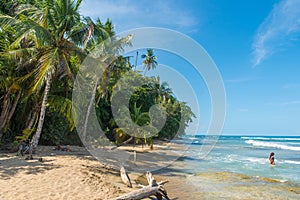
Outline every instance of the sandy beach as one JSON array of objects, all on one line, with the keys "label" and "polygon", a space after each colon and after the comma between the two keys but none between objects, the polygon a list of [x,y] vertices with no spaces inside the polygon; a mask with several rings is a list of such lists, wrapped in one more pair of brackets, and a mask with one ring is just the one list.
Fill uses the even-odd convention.
[{"label": "sandy beach", "polygon": [[[0,157],[0,181],[1,187],[0,192],[0,196],[3,200],[16,199],[77,199],[81,198],[86,199],[108,199],[117,196],[122,193],[129,191],[120,181],[118,172],[103,165],[89,155],[85,149],[80,147],[72,147],[73,152],[52,152],[51,147],[39,147],[39,152],[35,155],[34,160],[24,160],[24,157],[18,157],[13,154],[2,153]],[[37,160],[42,157],[43,161],[41,162]]]},{"label": "sandy beach", "polygon": [[[138,189],[137,183],[146,183],[143,174],[135,172],[128,172],[133,184],[133,188],[126,187],[122,182],[118,170],[110,166],[102,164],[94,158],[83,147],[71,146],[72,152],[58,151],[52,151],[52,147],[48,146],[40,146],[33,160],[25,160],[24,157],[19,157],[14,153],[1,152],[0,157],[0,196],[1,200],[44,199],[58,200],[63,199],[69,200],[76,199],[100,200],[112,199],[128,192]],[[288,194],[291,200],[300,198],[300,188],[283,183],[277,182],[271,179],[255,179],[242,175],[231,173],[222,172],[218,173],[209,173],[189,174],[184,172],[184,162],[180,159],[173,164],[153,173],[157,181],[166,180],[170,181],[165,186],[171,199],[267,199],[281,199],[284,195]],[[247,187],[240,185],[241,182],[247,182]],[[269,184],[273,184],[270,190]],[[42,162],[37,159],[42,158]]]},{"label": "sandy beach", "polygon": [[[113,198],[134,190],[138,189],[137,183],[143,183],[145,179],[142,173],[128,172],[133,184],[133,188],[129,188],[122,183],[120,176],[119,171],[111,166],[102,164],[88,153],[85,148],[76,146],[71,146],[72,152],[60,151],[53,151],[51,146],[39,146],[33,160],[25,160],[24,157],[19,157],[14,153],[1,152],[0,157],[0,200],[20,199],[64,199],[68,200],[77,199],[99,199],[104,200]],[[156,177],[158,181],[163,180],[170,179],[170,177],[160,175]],[[172,178],[172,182],[177,182],[185,176],[176,176],[177,181]],[[170,191],[170,197],[175,197]],[[42,157],[42,162],[38,160]]]}]

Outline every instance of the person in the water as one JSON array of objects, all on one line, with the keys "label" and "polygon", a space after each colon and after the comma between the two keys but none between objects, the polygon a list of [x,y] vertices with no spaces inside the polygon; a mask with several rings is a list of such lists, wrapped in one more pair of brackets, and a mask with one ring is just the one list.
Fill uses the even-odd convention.
[{"label": "person in the water", "polygon": [[271,152],[269,156],[269,160],[271,165],[275,165],[275,157],[274,159],[275,153],[273,152]]}]

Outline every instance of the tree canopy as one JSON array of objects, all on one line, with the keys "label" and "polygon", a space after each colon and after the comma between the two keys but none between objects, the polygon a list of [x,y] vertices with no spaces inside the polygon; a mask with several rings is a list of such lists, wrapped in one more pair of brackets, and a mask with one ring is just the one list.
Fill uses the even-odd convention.
[{"label": "tree canopy", "polygon": [[[177,100],[168,84],[160,81],[160,77],[147,77],[134,70],[134,66],[128,57],[121,56],[123,47],[130,44],[131,36],[117,39],[110,18],[103,22],[99,19],[94,20],[87,16],[82,16],[79,11],[81,0],[19,0],[15,1],[3,1],[0,8],[0,140],[2,145],[14,142],[17,143],[30,138],[32,147],[36,147],[40,143],[49,145],[68,144],[81,144],[74,123],[72,113],[72,92],[74,85],[74,79],[78,74],[80,66],[84,58],[100,46],[110,52],[111,57],[105,57],[100,52],[96,59],[107,60],[107,65],[102,76],[93,86],[95,90],[94,101],[98,121],[106,136],[110,141],[118,145],[130,139],[132,143],[151,144],[154,138],[172,138],[179,134],[184,134],[185,129],[195,116],[189,106],[185,103]],[[163,106],[167,114],[166,121],[161,130],[157,131],[156,135],[149,137],[146,132],[141,136],[132,136],[127,133],[125,128],[116,123],[111,110],[111,102],[113,91],[125,89],[116,87],[117,83],[126,73],[131,73],[132,80],[141,81],[142,85],[136,89],[130,99],[129,107],[130,113],[130,118],[123,118],[125,124],[128,119],[140,126],[149,124],[150,117],[149,110],[153,105],[159,104]],[[157,65],[154,49],[146,49],[146,53],[141,55],[146,70],[154,69]],[[88,118],[89,112],[84,116]],[[109,45],[105,42],[109,40]]]}]

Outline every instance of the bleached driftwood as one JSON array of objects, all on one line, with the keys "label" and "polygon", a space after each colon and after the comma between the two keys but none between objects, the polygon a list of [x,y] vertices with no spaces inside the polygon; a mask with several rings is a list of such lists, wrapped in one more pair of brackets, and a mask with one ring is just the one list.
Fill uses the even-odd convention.
[{"label": "bleached driftwood", "polygon": [[[162,196],[160,190],[162,186],[154,186],[156,187],[151,186],[147,186],[145,187],[140,189],[136,191],[131,192],[122,196],[116,198],[115,200],[140,200],[140,199],[152,196],[152,195],[157,196],[157,199],[160,200],[158,199],[162,200]],[[159,198],[157,194],[159,194],[160,197]],[[169,199],[168,197],[167,199]]]},{"label": "bleached driftwood", "polygon": [[122,166],[120,170],[120,175],[122,180],[128,187],[132,188],[132,184],[128,175],[124,167]]},{"label": "bleached driftwood", "polygon": [[147,182],[148,180],[149,185],[147,186],[142,186],[144,187],[140,189],[126,194],[115,199],[113,200],[137,200],[148,197],[153,196],[157,196],[155,197],[159,200],[162,200],[163,198],[163,197],[168,200],[169,200],[169,198],[166,191],[163,187],[164,184],[168,182],[169,181],[164,181],[157,183],[153,176],[151,172],[146,172]]},{"label": "bleached driftwood", "polygon": [[153,186],[157,186],[156,180],[154,178],[151,172],[147,171],[146,173],[146,177],[148,182],[148,185]]}]

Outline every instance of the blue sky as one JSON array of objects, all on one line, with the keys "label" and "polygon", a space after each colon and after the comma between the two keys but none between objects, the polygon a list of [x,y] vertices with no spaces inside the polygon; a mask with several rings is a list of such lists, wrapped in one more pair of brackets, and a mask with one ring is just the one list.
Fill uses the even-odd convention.
[{"label": "blue sky", "polygon": [[[162,27],[182,32],[197,41],[208,53],[217,65],[225,85],[227,100],[227,115],[222,134],[255,135],[300,135],[300,7],[300,0],[250,0],[246,1],[234,0],[192,0],[188,1],[178,0],[167,0],[163,1],[157,0],[147,1],[127,0],[112,0],[108,1],[94,0],[84,0],[81,9],[82,14],[97,17],[104,21],[108,18],[112,20],[117,33],[130,29],[144,27]],[[190,82],[194,88],[203,89],[202,93],[197,95],[200,107],[200,132],[204,132],[209,124],[210,114],[209,96],[201,77],[193,76],[188,67],[183,67],[186,63],[175,59],[170,55],[158,51],[156,54],[158,58],[158,62],[173,67],[182,72]],[[171,82],[166,76],[166,81]]]}]

